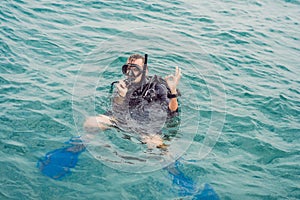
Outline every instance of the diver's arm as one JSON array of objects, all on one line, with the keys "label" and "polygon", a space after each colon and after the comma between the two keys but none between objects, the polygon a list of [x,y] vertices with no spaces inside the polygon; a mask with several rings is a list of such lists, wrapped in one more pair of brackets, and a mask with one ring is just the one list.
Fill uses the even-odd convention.
[{"label": "diver's arm", "polygon": [[164,109],[168,109],[172,112],[175,112],[178,108],[178,104],[176,96],[177,92],[176,88],[175,91],[171,91],[171,92],[174,97],[172,98],[169,96],[168,91],[168,90],[165,85],[161,84],[162,85],[157,85],[156,88],[158,95],[159,99],[164,103],[162,104],[164,108]]},{"label": "diver's arm", "polygon": [[[177,66],[176,68],[175,75],[170,75],[165,78],[166,81],[171,91],[172,96],[173,95],[177,95],[177,89],[176,89],[178,84],[181,77],[181,71]],[[174,97],[170,99],[169,105],[169,109],[172,111],[176,111],[178,107],[178,102],[176,97]]]},{"label": "diver's arm", "polygon": [[[170,99],[169,103],[169,107],[170,111],[174,112],[175,111],[178,109],[178,104],[177,97],[174,97]],[[177,92],[175,88],[175,91],[171,91],[172,96],[173,95],[177,95]]]},{"label": "diver's arm", "polygon": [[120,105],[124,103],[125,98],[121,96],[118,94],[116,95],[115,95],[113,99],[113,103],[116,104]]},{"label": "diver's arm", "polygon": [[117,87],[117,89],[118,95],[115,96],[113,100],[114,102],[115,103],[120,104],[118,105],[123,104],[124,101],[127,93],[128,91],[128,89],[125,82],[122,80],[120,81],[119,82],[116,87]]}]

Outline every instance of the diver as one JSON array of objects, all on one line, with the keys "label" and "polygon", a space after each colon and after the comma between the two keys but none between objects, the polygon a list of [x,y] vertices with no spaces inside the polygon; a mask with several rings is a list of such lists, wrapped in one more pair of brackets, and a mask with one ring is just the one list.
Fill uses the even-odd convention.
[{"label": "diver", "polygon": [[178,103],[177,98],[180,94],[177,89],[181,76],[181,70],[177,67],[174,75],[169,75],[163,78],[156,75],[152,76],[148,76],[147,55],[146,53],[144,57],[138,54],[132,54],[127,60],[126,64],[122,66],[122,71],[126,78],[126,79],[113,82],[112,85],[116,84],[116,90],[113,96],[112,103],[112,112],[91,117],[88,117],[84,123],[84,126],[87,131],[98,129],[104,130],[110,127],[116,127],[126,131],[132,131],[140,133],[140,135],[142,142],[147,144],[149,148],[160,147],[164,145],[159,132],[167,118],[174,116],[178,111]]}]

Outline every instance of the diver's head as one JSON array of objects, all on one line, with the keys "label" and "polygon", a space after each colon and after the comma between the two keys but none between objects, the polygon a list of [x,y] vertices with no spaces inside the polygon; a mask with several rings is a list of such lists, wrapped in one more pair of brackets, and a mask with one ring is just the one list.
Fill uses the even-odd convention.
[{"label": "diver's head", "polygon": [[[144,65],[145,59],[144,57],[138,54],[132,54],[127,60],[126,64],[124,66],[123,64],[122,71],[125,76],[126,74],[127,80],[128,80],[133,83],[137,83],[141,82],[143,74]],[[148,71],[146,68],[146,72],[146,76]]]}]

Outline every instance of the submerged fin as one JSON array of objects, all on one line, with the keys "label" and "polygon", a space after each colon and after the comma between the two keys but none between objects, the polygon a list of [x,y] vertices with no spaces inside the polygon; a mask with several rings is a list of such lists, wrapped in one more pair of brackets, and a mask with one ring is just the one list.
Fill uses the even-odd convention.
[{"label": "submerged fin", "polygon": [[75,167],[78,161],[78,156],[84,151],[86,147],[83,143],[79,143],[73,144],[72,139],[66,143],[72,144],[70,146],[64,147],[47,153],[43,158],[38,161],[37,166],[42,173],[47,176],[53,179],[60,179],[71,172],[70,169]]},{"label": "submerged fin", "polygon": [[210,185],[206,183],[202,191],[197,192],[197,193],[193,198],[193,200],[220,200],[219,196],[217,194],[214,190]]},{"label": "submerged fin", "polygon": [[178,195],[181,196],[190,196],[194,194],[197,190],[196,189],[196,185],[194,181],[190,178],[185,175],[181,170],[180,172],[179,165],[181,164],[178,159],[175,162],[170,165],[166,168],[169,174],[170,174],[174,185],[178,187]]},{"label": "submerged fin", "polygon": [[214,190],[209,184],[205,184],[203,190],[197,190],[197,185],[193,180],[185,175],[178,167],[182,164],[177,159],[174,163],[165,168],[171,176],[173,181],[173,185],[177,186],[178,188],[178,195],[182,197],[188,197],[186,196],[192,197],[193,200],[219,200],[219,198],[217,194]]}]

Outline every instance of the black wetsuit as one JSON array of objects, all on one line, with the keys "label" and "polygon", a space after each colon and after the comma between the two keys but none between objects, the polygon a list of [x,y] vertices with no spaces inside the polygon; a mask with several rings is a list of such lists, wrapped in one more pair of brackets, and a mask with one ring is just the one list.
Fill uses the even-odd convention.
[{"label": "black wetsuit", "polygon": [[116,124],[119,128],[129,130],[127,129],[133,130],[140,133],[148,134],[159,133],[166,120],[171,117],[178,112],[171,112],[169,109],[169,101],[168,94],[170,91],[167,87],[166,82],[162,78],[155,76],[151,77],[148,77],[143,85],[134,85],[130,86],[125,98],[117,97],[122,100],[120,102],[114,101],[113,106],[113,116],[117,122]]}]

